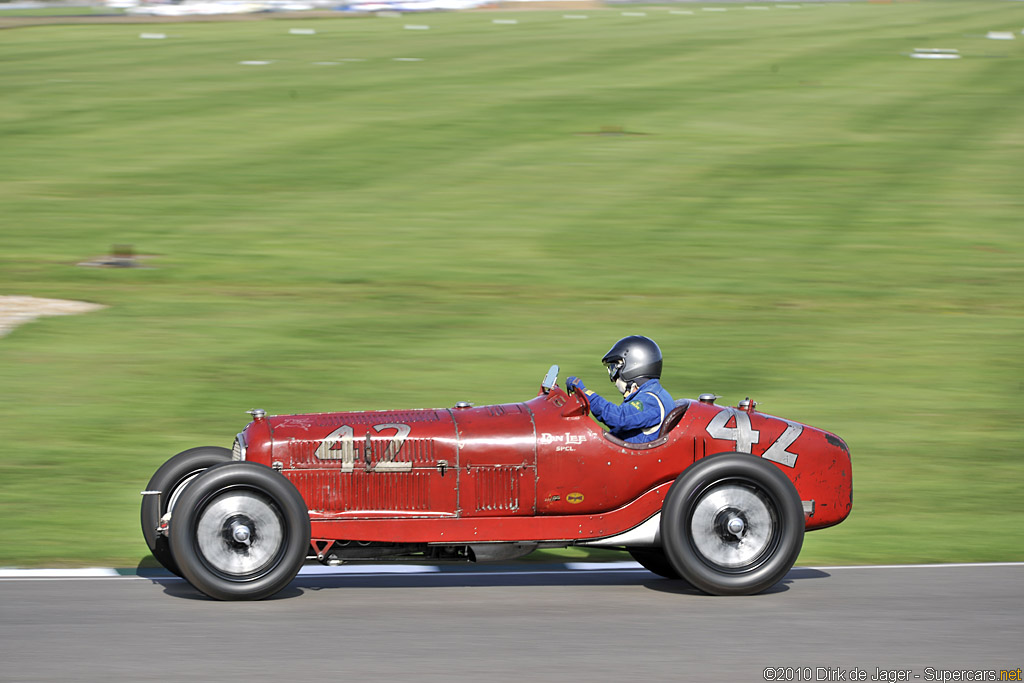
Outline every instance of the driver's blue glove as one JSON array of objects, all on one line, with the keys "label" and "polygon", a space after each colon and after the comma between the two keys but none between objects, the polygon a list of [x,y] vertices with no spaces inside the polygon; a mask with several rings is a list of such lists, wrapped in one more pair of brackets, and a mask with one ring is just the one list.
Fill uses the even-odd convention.
[{"label": "driver's blue glove", "polygon": [[586,388],[582,381],[578,377],[574,376],[570,376],[567,380],[567,388],[575,388],[581,392],[585,392]]}]

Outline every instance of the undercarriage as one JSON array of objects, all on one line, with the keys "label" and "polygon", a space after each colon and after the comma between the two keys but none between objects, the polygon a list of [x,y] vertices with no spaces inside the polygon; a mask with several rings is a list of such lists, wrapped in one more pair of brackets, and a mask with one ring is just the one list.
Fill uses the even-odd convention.
[{"label": "undercarriage", "polygon": [[314,540],[310,543],[314,551],[307,559],[314,559],[329,567],[354,562],[378,561],[481,562],[505,561],[520,558],[539,548],[565,547],[566,543],[491,543],[452,545],[423,543],[401,544],[381,542]]}]

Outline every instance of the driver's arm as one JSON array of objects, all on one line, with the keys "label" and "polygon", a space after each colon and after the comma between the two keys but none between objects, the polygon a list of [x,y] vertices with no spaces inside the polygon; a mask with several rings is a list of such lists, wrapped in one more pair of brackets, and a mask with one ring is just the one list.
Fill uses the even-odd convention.
[{"label": "driver's arm", "polygon": [[588,389],[586,393],[590,401],[592,415],[613,430],[628,429],[644,429],[649,428],[659,423],[661,419],[661,409],[655,400],[642,394],[635,397],[630,401],[619,405],[607,400]]}]

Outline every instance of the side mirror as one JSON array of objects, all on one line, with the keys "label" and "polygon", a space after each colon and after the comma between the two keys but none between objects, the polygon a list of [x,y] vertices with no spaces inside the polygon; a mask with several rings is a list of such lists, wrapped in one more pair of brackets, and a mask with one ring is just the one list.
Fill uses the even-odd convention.
[{"label": "side mirror", "polygon": [[559,369],[559,365],[552,365],[542,381],[542,387],[543,393],[547,394],[556,385],[558,377]]}]

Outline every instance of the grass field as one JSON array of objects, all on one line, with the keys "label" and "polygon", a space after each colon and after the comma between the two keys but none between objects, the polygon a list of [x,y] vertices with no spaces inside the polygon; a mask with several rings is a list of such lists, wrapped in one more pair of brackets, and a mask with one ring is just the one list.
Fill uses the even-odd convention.
[{"label": "grass field", "polygon": [[[859,3],[709,12],[696,5],[585,11],[586,21],[551,12],[483,12],[282,22],[42,27],[0,31],[0,293],[78,299],[107,304],[101,313],[36,321],[0,339],[0,566],[135,564],[146,554],[138,523],[139,492],[164,459],[192,445],[229,445],[253,406],[277,413],[507,402],[532,397],[549,363],[607,389],[599,359],[619,336],[639,332],[656,338],[667,356],[665,384],[678,398],[713,390],[731,404],[750,394],[765,411],[832,430],[849,441],[855,462],[855,511],[842,526],[807,536],[800,564],[1024,559],[1024,419],[1024,304],[1024,2]],[[132,244],[148,268],[108,270],[75,266],[118,244]],[[911,60],[913,48],[956,48],[961,60]],[[1015,31],[1014,41],[985,40],[987,31]],[[168,38],[142,41],[138,34],[156,30]],[[292,27],[315,28],[316,35],[289,35]]]},{"label": "grass field", "polygon": [[0,2],[0,17],[23,17],[46,16],[63,16],[118,15],[123,14],[122,10],[106,7],[66,6],[52,7],[26,8],[9,9],[5,3]]}]

